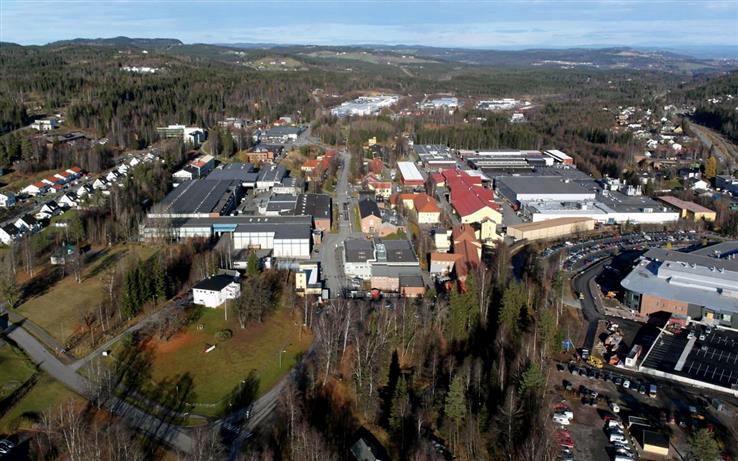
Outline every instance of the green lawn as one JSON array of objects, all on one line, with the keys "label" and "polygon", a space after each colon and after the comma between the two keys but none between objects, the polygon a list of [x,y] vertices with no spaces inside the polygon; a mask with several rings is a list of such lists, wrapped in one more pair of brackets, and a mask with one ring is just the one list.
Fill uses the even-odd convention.
[{"label": "green lawn", "polygon": [[19,313],[27,317],[43,328],[50,334],[62,342],[72,334],[81,321],[83,314],[98,308],[99,301],[104,294],[104,283],[103,279],[105,272],[115,264],[132,254],[144,259],[154,254],[156,248],[139,245],[121,244],[108,249],[82,271],[84,280],[81,284],[76,282],[73,275],[68,276],[49,287],[47,291],[39,296],[29,299],[19,307]]},{"label": "green lawn", "polygon": [[33,375],[35,371],[35,367],[31,361],[19,350],[10,344],[6,343],[0,339],[0,343],[4,343],[0,348],[0,400],[5,398],[17,389]]},{"label": "green lawn", "polygon": [[389,234],[383,237],[384,240],[407,240],[408,238],[407,234],[403,231],[399,229],[396,233]]},{"label": "green lawn", "polygon": [[47,374],[42,373],[38,381],[32,389],[14,406],[5,414],[0,416],[0,433],[12,433],[16,431],[20,428],[30,428],[34,418],[34,415],[38,415],[52,407],[58,403],[71,400],[78,401],[82,401],[81,397],[69,390],[62,384],[55,380]]},{"label": "green lawn", "polygon": [[360,232],[361,230],[361,223],[358,205],[351,207],[352,217],[354,229],[353,228],[354,232]]},{"label": "green lawn", "polygon": [[[235,312],[231,312],[228,323],[224,319],[223,307],[216,309],[205,309],[202,317],[184,331],[167,342],[160,342],[155,344],[152,372],[152,379],[159,382],[188,372],[193,379],[194,397],[188,402],[212,404],[220,401],[238,386],[253,371],[259,379],[259,394],[266,392],[285,375],[301,353],[307,350],[312,339],[305,331],[300,339],[300,320],[298,315],[293,315],[292,309],[282,308],[267,318],[263,324],[247,325],[247,329],[241,329],[235,317]],[[229,328],[233,333],[232,338],[222,341],[216,339],[215,332]],[[195,406],[194,413],[213,414],[220,409],[216,407]],[[215,344],[216,348],[208,353],[203,352],[208,344]],[[281,354],[282,362],[280,369],[280,350],[286,350]]]}]

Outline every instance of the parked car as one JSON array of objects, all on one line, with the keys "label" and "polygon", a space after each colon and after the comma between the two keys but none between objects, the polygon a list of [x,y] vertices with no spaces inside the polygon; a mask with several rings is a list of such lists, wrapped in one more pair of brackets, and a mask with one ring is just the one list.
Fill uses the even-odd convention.
[{"label": "parked car", "polygon": [[617,413],[616,414],[620,412],[620,408],[618,404],[615,402],[610,401],[610,407],[613,413]]}]

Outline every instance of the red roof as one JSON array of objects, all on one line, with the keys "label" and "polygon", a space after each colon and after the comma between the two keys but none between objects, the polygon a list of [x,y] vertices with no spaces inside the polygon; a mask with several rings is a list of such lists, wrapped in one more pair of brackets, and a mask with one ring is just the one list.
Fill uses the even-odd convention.
[{"label": "red roof", "polygon": [[417,194],[414,198],[414,204],[417,211],[420,212],[431,213],[440,212],[440,209],[433,198],[426,194]]},{"label": "red roof", "polygon": [[373,158],[369,163],[369,169],[374,173],[379,174],[382,172],[384,165],[381,159],[379,158]]},{"label": "red roof", "polygon": [[60,176],[66,178],[72,175],[71,174],[65,171],[61,171],[56,174]]},{"label": "red roof", "polygon": [[47,184],[42,181],[38,181],[32,184],[38,188],[44,188],[48,186]]},{"label": "red roof", "polygon": [[467,216],[487,207],[498,210],[500,206],[494,200],[494,195],[493,191],[482,186],[481,182],[481,178],[467,174],[461,170],[453,169],[448,169],[443,171],[443,175],[451,192],[450,199],[451,204],[461,217]]},{"label": "red roof", "polygon": [[44,178],[48,181],[49,181],[53,183],[57,183],[59,180],[60,179],[53,176],[49,176],[51,177]]},{"label": "red roof", "polygon": [[77,166],[74,166],[68,169],[76,173],[81,173],[81,168]]},{"label": "red roof", "polygon": [[303,163],[302,168],[311,170],[315,168],[319,165],[320,161],[321,160],[315,159],[309,159],[304,162]]}]

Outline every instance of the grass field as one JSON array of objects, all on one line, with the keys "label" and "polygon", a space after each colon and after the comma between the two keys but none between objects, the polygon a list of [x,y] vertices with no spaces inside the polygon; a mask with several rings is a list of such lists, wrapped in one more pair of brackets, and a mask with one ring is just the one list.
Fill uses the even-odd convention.
[{"label": "grass field", "polygon": [[42,373],[36,385],[18,402],[7,412],[3,415],[0,415],[0,433],[13,433],[19,429],[30,428],[33,420],[32,415],[37,415],[47,410],[60,402],[64,402],[71,399],[75,401],[82,401],[81,397],[69,390],[63,385],[46,374]]},{"label": "grass field", "polygon": [[[157,382],[187,373],[192,377],[194,386],[194,399],[189,403],[217,403],[239,386],[253,370],[259,378],[259,394],[266,392],[289,370],[301,353],[307,350],[312,339],[309,333],[303,332],[300,338],[300,319],[292,309],[282,308],[267,318],[263,324],[252,324],[241,330],[233,312],[225,322],[223,308],[204,310],[202,317],[185,330],[167,342],[154,342],[152,377]],[[222,341],[216,339],[215,333],[224,329],[230,329],[233,333],[232,338]],[[195,413],[211,414],[219,408],[195,406]],[[215,344],[216,348],[208,354],[204,352],[206,346]],[[282,362],[280,367],[280,354]]]},{"label": "grass field", "polygon": [[104,285],[103,276],[108,269],[118,262],[131,255],[136,255],[144,260],[154,254],[156,248],[139,245],[121,244],[107,249],[83,270],[83,283],[79,284],[75,281],[74,276],[70,275],[55,283],[40,295],[29,299],[19,307],[19,313],[27,317],[43,328],[50,334],[62,342],[72,334],[80,323],[84,313],[97,309],[99,301],[104,294]]},{"label": "grass field", "polygon": [[21,351],[0,339],[0,344],[4,344],[0,348],[0,400],[6,397],[16,390],[34,374],[35,368],[33,364]]}]

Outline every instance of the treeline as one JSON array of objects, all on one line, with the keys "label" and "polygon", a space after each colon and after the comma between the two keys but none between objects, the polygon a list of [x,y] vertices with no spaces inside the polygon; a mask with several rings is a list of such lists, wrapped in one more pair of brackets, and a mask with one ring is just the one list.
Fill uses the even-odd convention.
[{"label": "treeline", "polygon": [[0,135],[27,125],[30,121],[25,106],[17,101],[5,99],[0,99]]},{"label": "treeline", "polygon": [[3,135],[0,139],[0,166],[10,166],[17,162],[18,169],[24,173],[46,170],[68,168],[72,166],[78,166],[89,173],[97,173],[113,166],[113,159],[118,150],[106,145],[95,144],[91,145],[86,141],[74,143],[60,143],[56,141],[49,144],[44,136],[36,136],[25,130]]},{"label": "treeline", "polygon": [[728,103],[705,106],[698,107],[693,115],[694,121],[700,124],[716,130],[720,132],[729,138],[734,142],[738,143],[738,112],[736,109],[736,102],[732,104]]},{"label": "treeline", "polygon": [[424,299],[392,301],[394,305],[341,300],[328,304],[312,322],[316,343],[282,396],[276,428],[267,434],[269,441],[259,449],[259,456],[289,459],[344,459],[358,436],[367,430],[375,435],[389,452],[386,459],[434,459],[441,445],[450,458],[464,460],[501,459],[554,459],[556,452],[545,421],[548,398],[546,376],[551,357],[558,352],[561,342],[557,293],[561,283],[554,268],[535,263],[532,254],[518,281],[509,272],[510,252],[501,244],[488,270],[471,271],[463,290],[437,296],[431,292]]}]

